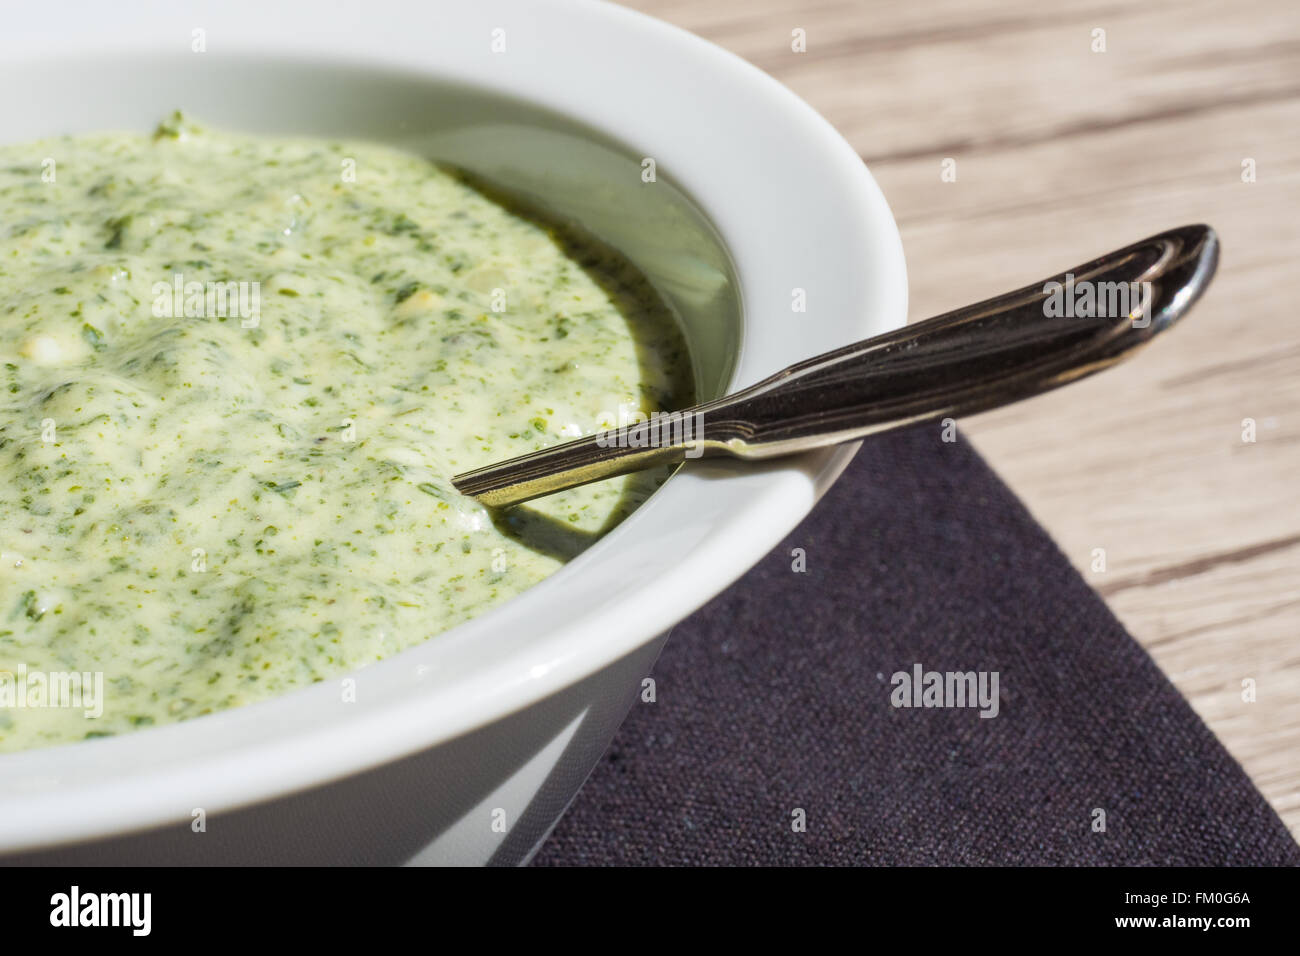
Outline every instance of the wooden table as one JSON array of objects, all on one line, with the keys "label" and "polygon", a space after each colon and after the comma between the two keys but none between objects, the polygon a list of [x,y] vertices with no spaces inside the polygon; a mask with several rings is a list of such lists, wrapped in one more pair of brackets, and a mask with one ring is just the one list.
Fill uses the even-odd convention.
[{"label": "wooden table", "polygon": [[[1218,277],[1185,325],[1125,366],[1028,403],[962,421],[960,425],[1250,774],[1295,834],[1300,833],[1300,323],[1294,304],[1300,291],[1300,4],[1290,0],[1148,0],[1140,5],[1101,0],[874,0],[631,0],[630,5],[710,39],[778,77],[833,122],[869,165],[897,217],[908,259],[912,321],[1045,277],[1122,244],[1175,225],[1203,220],[1218,229],[1223,248]],[[794,30],[805,31],[806,52],[791,50]],[[943,181],[944,160],[953,160],[955,181]],[[1243,681],[1253,681],[1255,700],[1243,700]]]}]

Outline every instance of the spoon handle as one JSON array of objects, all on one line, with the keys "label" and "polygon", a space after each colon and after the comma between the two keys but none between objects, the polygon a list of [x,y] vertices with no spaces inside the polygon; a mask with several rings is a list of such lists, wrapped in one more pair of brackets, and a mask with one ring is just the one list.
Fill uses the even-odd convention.
[{"label": "spoon handle", "polygon": [[1218,241],[1210,226],[1194,225],[1171,230],[1115,251],[1044,281],[797,363],[756,384],[722,399],[587,437],[454,477],[456,488],[490,506],[503,507],[582,484],[688,458],[724,455],[753,460],[789,455],[920,422],[988,410],[1048,391],[1114,365],[1181,317],[1206,288],[1217,263]]}]

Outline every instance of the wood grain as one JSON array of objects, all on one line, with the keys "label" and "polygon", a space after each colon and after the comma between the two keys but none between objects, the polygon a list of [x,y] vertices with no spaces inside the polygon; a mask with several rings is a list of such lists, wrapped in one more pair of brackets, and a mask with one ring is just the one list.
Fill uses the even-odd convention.
[{"label": "wood grain", "polygon": [[[1200,220],[1216,226],[1224,247],[1219,273],[1206,298],[1184,324],[1128,365],[1028,403],[965,420],[960,425],[1250,774],[1295,834],[1300,836],[1300,320],[1294,309],[1300,226],[1300,5],[1286,0],[1149,0],[1140,5],[1092,0],[928,0],[916,3],[773,0],[633,0],[629,5],[702,35],[774,74],[830,120],[869,163],[898,220],[908,258],[913,321],[1049,275],[1163,228]],[[791,51],[791,32],[806,30],[807,51]],[[956,181],[941,180],[943,160],[955,160]],[[1255,701],[1243,701],[1243,681],[1254,681]],[[1254,160],[1255,182],[1242,180],[1246,160]],[[1242,440],[1246,419],[1254,420],[1255,441]],[[1097,29],[1105,31],[1105,52],[1093,51]]]}]

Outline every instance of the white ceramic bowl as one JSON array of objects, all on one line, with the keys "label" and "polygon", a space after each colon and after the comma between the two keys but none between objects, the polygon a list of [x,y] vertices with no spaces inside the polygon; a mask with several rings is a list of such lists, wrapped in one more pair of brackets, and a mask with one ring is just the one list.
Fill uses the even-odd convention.
[{"label": "white ceramic bowl", "polygon": [[[540,200],[613,242],[648,274],[683,317],[706,397],[751,383],[786,364],[902,324],[906,308],[905,268],[898,233],[883,197],[857,156],[830,126],[783,86],[737,58],[689,34],[611,4],[554,0],[437,3],[226,0],[199,16],[162,1],[136,4],[27,5],[9,10],[0,40],[0,87],[23,94],[6,97],[5,140],[111,128],[146,129],[178,105],[216,127],[389,140],[462,165]],[[7,862],[518,862],[528,858],[571,799],[626,715],[671,627],[733,582],[795,526],[846,464],[851,447],[758,469],[699,462],[672,479],[622,526],[544,583],[489,614],[356,674],[356,703],[343,703],[338,682],[325,682],[257,705],[119,737],[0,757],[0,851]],[[655,160],[656,183],[642,182],[643,159]],[[792,310],[794,289],[806,290],[807,312]]]}]

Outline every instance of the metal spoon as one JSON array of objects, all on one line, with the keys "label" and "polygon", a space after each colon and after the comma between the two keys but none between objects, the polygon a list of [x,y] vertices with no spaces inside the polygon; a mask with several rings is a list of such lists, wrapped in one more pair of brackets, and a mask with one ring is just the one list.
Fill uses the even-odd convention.
[{"label": "metal spoon", "polygon": [[803,361],[735,394],[682,411],[576,440],[453,477],[454,487],[490,507],[505,507],[586,483],[696,457],[729,456],[752,461],[791,455],[919,422],[980,412],[1031,397],[1110,367],[1179,319],[1204,291],[1216,268],[1219,241],[1207,225],[1191,225],[1165,232],[1110,253],[1054,278]]}]

